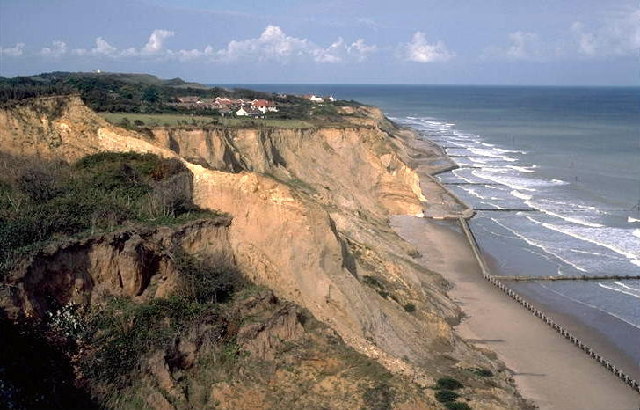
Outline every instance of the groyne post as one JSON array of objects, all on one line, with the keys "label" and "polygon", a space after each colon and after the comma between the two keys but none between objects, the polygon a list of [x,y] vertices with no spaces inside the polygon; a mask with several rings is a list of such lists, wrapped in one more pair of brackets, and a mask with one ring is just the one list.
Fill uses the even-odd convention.
[{"label": "groyne post", "polygon": [[627,375],[580,340],[550,318],[511,289],[505,285],[495,276],[491,274],[484,261],[480,252],[476,239],[471,230],[466,219],[460,217],[458,219],[461,227],[469,243],[475,258],[481,270],[483,277],[489,282],[504,292],[514,300],[528,310],[532,312],[537,317],[542,319],[546,324],[598,362],[622,381],[637,392],[640,392],[640,383]]}]

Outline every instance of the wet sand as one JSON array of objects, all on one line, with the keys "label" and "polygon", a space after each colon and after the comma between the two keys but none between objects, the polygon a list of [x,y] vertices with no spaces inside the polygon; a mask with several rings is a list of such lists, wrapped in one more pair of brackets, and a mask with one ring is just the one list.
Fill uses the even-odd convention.
[{"label": "wet sand", "polygon": [[600,365],[514,301],[485,280],[465,236],[454,221],[436,221],[429,219],[406,216],[391,217],[391,224],[401,237],[413,244],[422,254],[421,262],[428,268],[439,273],[454,285],[448,295],[461,305],[466,317],[456,329],[461,336],[479,347],[493,350],[513,373],[517,388],[525,398],[533,400],[541,409],[606,409],[619,410],[640,408],[640,396]]}]

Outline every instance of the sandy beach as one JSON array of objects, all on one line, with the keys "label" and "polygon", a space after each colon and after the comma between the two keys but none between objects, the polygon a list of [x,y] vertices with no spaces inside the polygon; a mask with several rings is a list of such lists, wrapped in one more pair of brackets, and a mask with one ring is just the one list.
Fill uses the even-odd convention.
[{"label": "sandy beach", "polygon": [[454,221],[443,221],[407,216],[399,216],[391,218],[391,224],[401,237],[413,244],[422,254],[421,260],[424,265],[445,277],[454,287],[448,294],[462,307],[466,317],[456,329],[461,336],[478,347],[493,350],[513,373],[518,389],[525,398],[533,400],[540,409],[638,409],[640,405],[640,396],[597,363],[484,279],[465,236]]}]

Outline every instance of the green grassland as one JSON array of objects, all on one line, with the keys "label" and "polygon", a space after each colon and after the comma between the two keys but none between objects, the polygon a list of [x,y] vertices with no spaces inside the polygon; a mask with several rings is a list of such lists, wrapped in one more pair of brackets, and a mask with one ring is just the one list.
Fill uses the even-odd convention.
[{"label": "green grassland", "polygon": [[171,114],[167,113],[159,114],[123,113],[100,113],[101,116],[111,123],[115,125],[121,126],[128,123],[132,127],[187,127],[191,126],[200,127],[233,127],[237,128],[250,127],[296,128],[312,128],[315,126],[312,122],[299,120],[241,118],[237,117],[225,118],[217,116],[211,116],[184,114]]}]

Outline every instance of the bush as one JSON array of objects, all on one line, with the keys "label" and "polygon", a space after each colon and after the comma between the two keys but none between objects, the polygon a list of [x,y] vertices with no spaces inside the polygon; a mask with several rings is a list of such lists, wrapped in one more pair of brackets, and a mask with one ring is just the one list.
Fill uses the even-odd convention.
[{"label": "bush", "polygon": [[166,359],[171,365],[172,361],[180,361],[178,357],[170,358],[173,345],[177,339],[189,333],[194,324],[207,324],[207,334],[215,336],[210,341],[226,346],[224,355],[236,357],[240,353],[227,328],[232,320],[229,311],[217,303],[226,302],[246,284],[242,277],[226,260],[219,258],[209,262],[178,252],[173,258],[178,268],[182,279],[174,295],[168,298],[157,298],[142,304],[136,303],[127,298],[113,298],[101,309],[94,312],[88,319],[85,327],[88,331],[85,337],[95,348],[82,363],[82,373],[91,380],[97,383],[110,386],[110,390],[128,385],[132,380],[131,373],[140,367],[147,355],[158,350],[164,350]]},{"label": "bush", "polygon": [[446,404],[445,402],[445,407],[449,410],[471,410],[471,408],[467,403],[461,402],[447,402]]},{"label": "bush", "polygon": [[392,408],[392,403],[394,398],[394,394],[389,385],[385,383],[383,384],[379,384],[372,388],[367,389],[363,395],[363,399],[365,406],[364,408],[368,410],[388,410]]},{"label": "bush", "polygon": [[129,373],[139,366],[143,357],[157,348],[166,348],[174,340],[176,336],[205,311],[205,306],[183,298],[174,297],[166,299],[156,299],[144,304],[137,304],[126,298],[113,298],[104,309],[96,312],[89,318],[87,326],[90,330],[87,338],[96,348],[82,364],[82,373],[93,381],[119,387],[127,386],[131,379]]},{"label": "bush", "polygon": [[407,312],[414,312],[416,311],[416,307],[415,304],[409,303],[408,303],[404,305],[404,310]]},{"label": "bush", "polygon": [[127,117],[123,117],[118,123],[117,125],[120,127],[124,128],[128,128],[127,129],[131,127],[131,123],[129,119]]},{"label": "bush", "polygon": [[30,199],[37,202],[50,200],[59,193],[59,189],[56,185],[55,177],[52,174],[40,169],[29,169],[19,178],[18,183],[20,190],[24,193],[29,196]]},{"label": "bush", "polygon": [[194,300],[200,303],[226,303],[236,291],[245,285],[245,283],[239,271],[227,260],[223,257],[202,259],[180,252],[174,255],[173,259],[180,272],[180,287],[179,291],[180,296],[190,300]]},{"label": "bush", "polygon": [[113,229],[129,222],[158,223],[173,223],[182,222],[194,217],[210,217],[216,213],[201,210],[192,203],[192,176],[182,162],[176,159],[164,159],[152,154],[103,152],[82,158],[74,166],[62,165],[55,169],[47,166],[35,167],[31,166],[12,183],[2,182],[0,189],[0,272],[5,272],[13,264],[12,259],[28,249],[35,249],[44,242],[59,236],[71,236],[85,232],[95,233],[95,230]]},{"label": "bush", "polygon": [[463,387],[464,387],[463,384],[454,378],[450,377],[444,377],[438,379],[436,385],[436,389],[441,390],[457,390]]},{"label": "bush", "polygon": [[452,402],[461,396],[459,394],[453,391],[449,390],[440,390],[435,392],[435,399],[442,403]]},{"label": "bush", "polygon": [[492,377],[493,375],[492,371],[487,369],[475,368],[470,370],[472,371],[471,372],[478,376],[483,377]]}]

